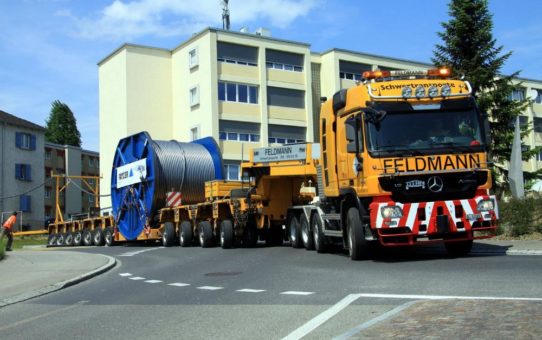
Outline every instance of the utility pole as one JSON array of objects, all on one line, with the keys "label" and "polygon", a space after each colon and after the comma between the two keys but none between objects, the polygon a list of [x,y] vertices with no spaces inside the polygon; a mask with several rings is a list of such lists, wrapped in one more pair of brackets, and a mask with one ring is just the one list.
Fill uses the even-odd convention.
[{"label": "utility pole", "polygon": [[228,4],[229,0],[222,0],[223,9],[222,11],[223,29],[226,30],[230,30],[230,18]]}]

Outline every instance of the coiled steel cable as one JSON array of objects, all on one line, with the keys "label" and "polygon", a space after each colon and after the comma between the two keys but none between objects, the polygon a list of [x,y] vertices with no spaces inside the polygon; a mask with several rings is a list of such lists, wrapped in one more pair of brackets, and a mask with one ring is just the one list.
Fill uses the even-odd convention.
[{"label": "coiled steel cable", "polygon": [[172,140],[173,141],[152,141],[152,147],[156,154],[155,175],[155,188],[153,200],[153,206],[156,211],[165,205],[166,193],[170,191],[178,191],[182,193],[182,204],[192,204],[205,201],[205,193],[204,182],[215,179],[215,173],[213,160],[209,151],[203,145],[192,143],[184,143]]}]

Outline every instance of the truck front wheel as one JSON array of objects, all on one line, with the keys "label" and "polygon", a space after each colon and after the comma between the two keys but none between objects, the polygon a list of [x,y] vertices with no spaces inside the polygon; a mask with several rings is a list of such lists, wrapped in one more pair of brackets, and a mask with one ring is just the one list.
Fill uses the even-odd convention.
[{"label": "truck front wheel", "polygon": [[363,228],[358,208],[353,207],[348,210],[347,217],[347,241],[349,250],[349,254],[352,260],[358,260],[365,259],[369,258],[370,253],[369,248],[369,244],[366,240],[363,232]]},{"label": "truck front wheel", "polygon": [[327,245],[326,238],[324,234],[323,233],[323,228],[322,223],[317,213],[313,213],[312,217],[311,218],[311,224],[313,235],[314,242],[314,246],[315,248],[318,253],[322,253],[326,251]]},{"label": "truck front wheel", "polygon": [[301,248],[302,244],[301,235],[300,224],[298,219],[296,216],[292,216],[290,220],[290,222],[288,228],[289,239],[292,247],[295,248]]},{"label": "truck front wheel", "polygon": [[300,224],[303,243],[304,247],[305,246],[306,250],[314,250],[314,240],[313,235],[310,230],[309,223],[305,215],[302,215]]}]

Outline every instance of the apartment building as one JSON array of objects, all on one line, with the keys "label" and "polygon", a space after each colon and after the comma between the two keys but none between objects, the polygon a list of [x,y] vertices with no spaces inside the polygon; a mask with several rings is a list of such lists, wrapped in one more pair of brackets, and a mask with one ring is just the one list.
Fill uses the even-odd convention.
[{"label": "apartment building", "polygon": [[[330,98],[336,91],[353,86],[361,80],[362,73],[367,70],[408,69],[429,68],[430,64],[334,48],[322,53],[310,52],[310,44],[274,38],[264,28],[252,33],[206,28],[172,50],[128,44],[123,45],[99,62],[100,152],[103,164],[112,164],[115,149],[119,139],[143,130],[148,131],[154,139],[162,140],[175,139],[186,142],[210,135],[219,142],[223,155],[227,178],[234,179],[240,176],[239,166],[241,161],[248,158],[248,151],[254,147],[314,140],[318,135],[318,117],[321,97]],[[539,94],[533,106],[525,115],[528,123],[533,122],[535,129],[525,142],[531,146],[542,145],[542,134],[539,122],[542,116]],[[534,91],[542,92],[542,81],[524,80],[525,95],[533,95]],[[105,194],[109,193],[111,168],[103,168],[100,174],[103,178],[100,190]],[[539,169],[542,165],[540,156],[525,164],[527,171]],[[101,206],[110,206],[109,199],[103,198]]]},{"label": "apartment building", "polygon": [[45,128],[43,127],[0,110],[0,221],[5,220],[12,211],[19,211],[18,225],[38,227],[43,225],[44,217],[44,190],[42,185],[44,181],[43,169],[44,165],[43,153]]},{"label": "apartment building", "polygon": [[71,183],[67,185],[67,180],[61,177],[58,181],[59,188],[65,187],[65,190],[61,191],[58,200],[58,205],[62,212],[64,220],[75,214],[88,213],[98,202],[97,198],[92,194],[92,188],[96,187],[96,179],[87,179],[87,185],[80,179],[74,178],[80,176],[94,176],[99,177],[99,154],[96,152],[82,149],[78,147],[57,144],[46,142],[44,149],[44,164],[46,183],[44,187],[44,210],[46,219],[54,218],[57,201],[56,194],[57,179],[53,175],[66,175],[75,177],[70,179]]}]

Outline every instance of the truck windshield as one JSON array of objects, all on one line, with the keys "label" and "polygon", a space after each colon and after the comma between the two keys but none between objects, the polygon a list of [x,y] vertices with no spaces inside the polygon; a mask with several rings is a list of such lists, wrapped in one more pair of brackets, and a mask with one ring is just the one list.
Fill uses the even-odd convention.
[{"label": "truck windshield", "polygon": [[368,150],[372,156],[402,156],[410,154],[416,155],[450,153],[479,152],[485,149],[484,140],[481,133],[478,115],[474,108],[462,111],[454,110],[431,110],[400,112],[388,112],[383,119],[378,121],[366,119],[367,140]]}]

